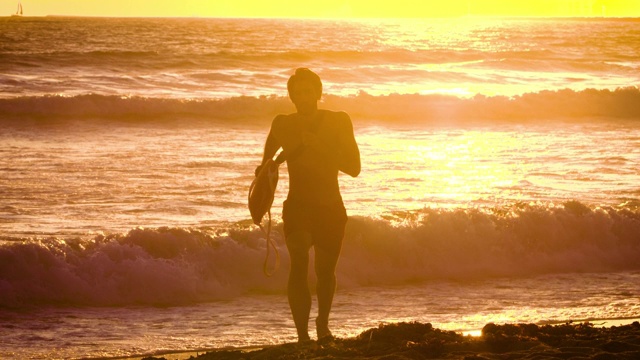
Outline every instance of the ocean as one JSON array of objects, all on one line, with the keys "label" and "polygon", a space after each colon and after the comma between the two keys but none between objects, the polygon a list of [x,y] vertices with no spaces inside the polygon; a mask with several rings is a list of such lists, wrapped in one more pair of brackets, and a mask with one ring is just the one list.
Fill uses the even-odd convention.
[{"label": "ocean", "polygon": [[296,67],[310,67],[323,78],[324,95],[319,108],[347,111],[351,117],[363,160],[360,177],[339,176],[349,220],[338,270],[338,287],[331,318],[332,331],[339,337],[351,336],[382,323],[419,320],[447,330],[473,333],[488,323],[589,321],[608,326],[640,317],[640,46],[640,20],[605,18],[571,19],[478,18],[395,20],[347,20],[25,17],[0,19],[0,359],[63,359],[124,357],[219,348],[261,346],[297,340],[286,299],[287,252],[282,235],[281,209],[289,185],[284,164],[273,208],[273,235],[283,259],[273,278],[261,273],[266,250],[264,235],[252,222],[246,205],[248,190],[273,116],[296,111],[287,98],[286,81]]}]

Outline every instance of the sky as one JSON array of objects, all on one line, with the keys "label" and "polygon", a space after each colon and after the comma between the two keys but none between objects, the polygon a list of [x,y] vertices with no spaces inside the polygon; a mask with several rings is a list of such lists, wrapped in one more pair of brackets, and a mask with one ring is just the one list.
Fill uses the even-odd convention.
[{"label": "sky", "polygon": [[620,17],[640,17],[640,0],[411,0],[377,1],[373,0],[244,0],[55,0],[1,0],[0,10],[7,16],[16,12],[18,2],[22,3],[25,16],[65,15],[84,16],[134,17],[244,17],[277,18],[405,18],[454,17],[470,15],[481,16],[597,16]]}]

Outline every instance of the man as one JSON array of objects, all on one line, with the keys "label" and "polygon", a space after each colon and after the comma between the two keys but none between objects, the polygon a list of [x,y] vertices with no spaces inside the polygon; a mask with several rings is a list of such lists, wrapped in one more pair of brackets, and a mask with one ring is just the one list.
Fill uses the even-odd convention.
[{"label": "man", "polygon": [[316,319],[317,342],[326,342],[334,339],[327,323],[336,287],[335,271],[342,244],[347,217],[338,185],[338,172],[341,171],[353,177],[357,177],[361,169],[359,149],[354,136],[352,122],[346,113],[318,109],[317,103],[322,96],[322,84],[318,75],[306,68],[298,68],[287,83],[289,96],[296,108],[296,113],[276,116],[272,123],[266,142],[262,164],[273,158],[280,147],[285,152],[289,176],[289,192],[283,207],[284,232],[291,264],[288,282],[288,300],[300,342],[309,341],[308,326],[312,299],[308,284],[309,251],[313,246],[315,257],[315,272],[317,280],[318,315]]}]

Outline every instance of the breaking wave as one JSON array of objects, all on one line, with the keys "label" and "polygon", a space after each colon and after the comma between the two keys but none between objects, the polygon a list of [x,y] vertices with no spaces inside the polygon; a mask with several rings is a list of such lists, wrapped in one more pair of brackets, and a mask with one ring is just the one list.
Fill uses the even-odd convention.
[{"label": "breaking wave", "polygon": [[[381,218],[352,217],[348,224],[338,275],[341,288],[378,285],[395,285],[434,280],[474,280],[493,277],[522,277],[556,273],[640,270],[640,212],[637,206],[593,208],[572,200],[560,206],[519,204],[490,210],[470,209],[449,210],[433,209],[399,213]],[[49,239],[28,239],[4,242],[0,247],[0,306],[6,307],[44,304],[110,306],[143,304],[166,305],[186,304],[233,298],[249,292],[280,293],[285,291],[288,264],[280,223],[273,232],[283,257],[282,268],[271,278],[264,277],[261,266],[265,255],[265,244],[262,233],[239,224],[226,229],[187,229],[181,228],[133,229],[127,233],[73,240]]]},{"label": "breaking wave", "polygon": [[[433,123],[476,121],[524,122],[534,120],[539,121],[563,119],[598,118],[640,119],[640,89],[635,86],[613,90],[600,89],[544,91],[511,97],[501,96],[488,97],[481,95],[466,99],[448,95],[395,94],[376,96],[362,92],[357,95],[345,96],[325,95],[321,107],[346,110],[357,120]],[[2,122],[29,119],[45,120],[50,119],[111,119],[131,121],[139,121],[165,119],[204,119],[214,121],[228,121],[263,122],[279,113],[290,113],[293,109],[289,99],[280,96],[238,97],[205,100],[199,99],[186,100],[182,99],[131,97],[92,94],[70,97],[49,95],[0,99],[0,113],[4,114]]]}]

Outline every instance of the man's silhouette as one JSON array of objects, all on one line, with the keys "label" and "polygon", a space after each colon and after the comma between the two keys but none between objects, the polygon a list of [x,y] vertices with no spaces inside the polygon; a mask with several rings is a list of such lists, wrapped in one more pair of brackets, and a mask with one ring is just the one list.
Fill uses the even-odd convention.
[{"label": "man's silhouette", "polygon": [[306,68],[298,68],[287,83],[289,96],[298,111],[288,115],[279,115],[274,118],[265,146],[262,164],[273,158],[280,147],[286,153],[289,176],[289,192],[283,206],[284,233],[291,263],[288,284],[288,300],[297,330],[299,342],[309,341],[308,324],[312,299],[308,284],[309,251],[313,246],[315,255],[315,272],[317,280],[318,315],[316,319],[317,339],[321,342],[333,339],[328,323],[336,285],[335,270],[341,249],[347,217],[338,185],[338,172],[341,171],[354,177],[358,176],[361,169],[359,149],[355,139],[351,120],[347,113],[318,109],[317,103],[322,96],[322,84],[318,75]]}]

